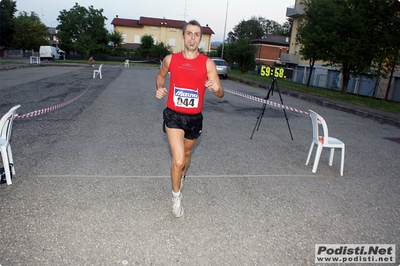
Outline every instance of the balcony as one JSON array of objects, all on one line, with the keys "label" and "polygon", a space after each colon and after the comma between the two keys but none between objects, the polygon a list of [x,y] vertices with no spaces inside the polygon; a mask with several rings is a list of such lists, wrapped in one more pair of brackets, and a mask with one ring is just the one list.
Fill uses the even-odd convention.
[{"label": "balcony", "polygon": [[288,7],[286,12],[286,16],[289,17],[296,18],[300,17],[305,14],[304,10],[305,6],[304,4],[297,4],[294,6]]},{"label": "balcony", "polygon": [[300,60],[300,55],[298,54],[286,54],[282,53],[280,56],[280,61],[283,63],[287,63],[298,64]]}]

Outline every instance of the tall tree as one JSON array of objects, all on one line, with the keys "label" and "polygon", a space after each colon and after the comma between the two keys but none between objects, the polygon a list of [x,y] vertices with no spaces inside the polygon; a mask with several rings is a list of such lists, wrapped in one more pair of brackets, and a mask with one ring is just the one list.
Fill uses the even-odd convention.
[{"label": "tall tree", "polygon": [[293,20],[292,18],[288,18],[286,22],[282,25],[276,21],[267,19],[262,17],[259,17],[258,19],[263,30],[264,34],[264,36],[269,35],[287,36],[289,37],[290,36],[291,26]]},{"label": "tall tree", "polygon": [[12,45],[12,40],[14,35],[15,27],[15,14],[17,11],[16,6],[16,2],[11,0],[4,0],[0,1],[0,46],[3,46],[8,47]]},{"label": "tall tree", "polygon": [[13,41],[13,47],[17,49],[29,50],[33,49],[38,50],[41,45],[49,45],[49,33],[47,28],[41,21],[38,15],[34,11],[29,14],[24,11],[19,13],[19,14],[15,20],[15,35]]},{"label": "tall tree", "polygon": [[259,39],[263,37],[264,35],[264,31],[260,22],[257,17],[253,16],[250,20],[244,21],[246,20],[243,20],[237,25],[233,28],[233,32],[228,33],[229,38],[229,42],[238,40],[239,38],[251,40],[255,39]]},{"label": "tall tree", "polygon": [[400,1],[387,1],[387,5],[381,5],[379,0],[378,2],[373,2],[374,6],[374,23],[377,24],[372,33],[373,37],[379,39],[379,43],[377,43],[376,51],[376,58],[373,62],[373,66],[377,69],[379,75],[375,87],[374,95],[376,95],[379,84],[380,77],[386,77],[390,72],[390,77],[385,97],[387,100],[391,87],[391,81],[396,67],[399,63],[400,43]]},{"label": "tall tree", "polygon": [[150,51],[150,53],[151,57],[156,59],[161,60],[167,55],[172,53],[172,47],[168,45],[166,45],[162,42],[161,42],[154,45],[153,45]]},{"label": "tall tree", "polygon": [[226,52],[224,57],[229,64],[237,63],[239,65],[239,69],[244,73],[247,72],[255,67],[255,59],[256,47],[251,44],[251,39],[240,38],[236,41],[226,45]]},{"label": "tall tree", "polygon": [[[321,60],[325,56],[324,51],[315,48],[318,47],[324,47],[325,45],[324,40],[319,37],[324,33],[323,28],[317,27],[317,29],[309,30],[303,30],[299,33],[296,40],[303,44],[300,48],[300,53],[303,59],[309,61],[310,68],[310,72],[308,74],[307,82],[306,86],[309,87],[314,66],[316,61]],[[299,26],[299,31],[305,27],[304,23]]]},{"label": "tall tree", "polygon": [[116,31],[112,31],[109,35],[109,38],[112,43],[112,44],[114,48],[118,47],[122,46],[121,45],[124,40],[122,32],[115,30]]},{"label": "tall tree", "polygon": [[152,48],[154,45],[154,39],[152,35],[144,34],[146,35],[141,36],[141,44],[135,51],[138,57],[147,58],[150,56],[150,52]]},{"label": "tall tree", "polygon": [[[339,67],[343,76],[343,80],[341,88],[342,93],[346,93],[351,75],[357,77],[363,74],[370,77],[377,74],[381,76],[382,72],[376,66],[384,57],[384,49],[388,44],[380,38],[380,34],[388,25],[387,21],[393,19],[399,11],[396,4],[397,0],[337,0],[333,1],[329,0],[304,0],[305,7],[305,15],[298,29],[297,41],[304,47],[300,51],[304,58],[319,60],[323,60],[327,65]],[[389,5],[393,8],[386,9]],[[378,8],[382,6],[386,8]]]},{"label": "tall tree", "polygon": [[57,28],[59,32],[57,35],[59,39],[59,44],[60,48],[68,52],[72,51],[76,51],[79,53],[88,55],[91,54],[99,54],[104,52],[108,47],[108,32],[105,26],[105,20],[108,20],[103,14],[103,9],[96,10],[92,5],[88,9],[75,3],[75,6],[68,11],[63,9],[57,19],[60,23]]},{"label": "tall tree", "polygon": [[278,34],[277,35],[290,37],[293,23],[293,18],[287,18],[286,22],[282,25],[282,32]]},{"label": "tall tree", "polygon": [[258,39],[262,38],[265,34],[262,26],[259,19],[254,16],[248,21],[243,20],[237,25],[233,28],[233,32],[229,32],[228,37],[229,43],[223,48],[226,50],[224,58],[227,62],[231,64],[236,63],[239,65],[239,69],[244,73],[255,67],[255,61],[256,47],[251,44],[251,40]]}]

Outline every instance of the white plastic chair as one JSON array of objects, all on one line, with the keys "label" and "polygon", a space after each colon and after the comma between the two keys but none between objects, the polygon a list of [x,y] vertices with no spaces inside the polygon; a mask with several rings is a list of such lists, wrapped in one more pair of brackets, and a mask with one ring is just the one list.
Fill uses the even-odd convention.
[{"label": "white plastic chair", "polygon": [[[343,176],[344,166],[345,148],[345,144],[340,140],[336,138],[329,137],[327,124],[323,117],[311,110],[309,110],[312,124],[313,134],[313,138],[306,162],[306,165],[308,165],[315,143],[317,145],[317,149],[312,170],[313,173],[316,173],[318,165],[323,148],[330,148],[329,165],[332,166],[333,162],[334,152],[335,148],[343,149],[341,151],[340,175]],[[320,124],[322,128],[323,134],[320,135],[319,130]]]},{"label": "white plastic chair", "polygon": [[10,146],[12,126],[16,116],[16,112],[20,105],[16,105],[9,110],[0,120],[0,151],[2,156],[2,160],[7,184],[11,186],[12,182],[10,170],[11,165],[11,171],[13,175],[15,175],[15,171],[12,153],[11,146]]},{"label": "white plastic chair", "polygon": [[129,68],[129,60],[127,60],[129,59],[125,60],[125,64],[124,62],[125,68]]},{"label": "white plastic chair", "polygon": [[93,78],[94,80],[97,76],[98,74],[101,80],[102,78],[102,68],[103,64],[100,64],[99,68],[98,70],[94,70],[93,74]]}]

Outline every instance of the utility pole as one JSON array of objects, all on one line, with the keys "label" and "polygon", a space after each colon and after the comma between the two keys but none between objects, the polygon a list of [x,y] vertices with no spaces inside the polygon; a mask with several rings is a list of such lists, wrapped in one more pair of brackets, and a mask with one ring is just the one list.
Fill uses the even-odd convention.
[{"label": "utility pole", "polygon": [[225,40],[226,30],[227,18],[228,14],[228,10],[229,0],[227,0],[227,5],[226,12],[225,23],[224,30],[223,41],[222,48],[221,57],[223,60],[224,52]]}]

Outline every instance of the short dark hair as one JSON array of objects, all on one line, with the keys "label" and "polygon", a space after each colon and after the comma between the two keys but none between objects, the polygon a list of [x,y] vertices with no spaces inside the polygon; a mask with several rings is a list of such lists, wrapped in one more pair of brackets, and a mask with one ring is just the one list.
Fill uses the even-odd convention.
[{"label": "short dark hair", "polygon": [[197,20],[190,20],[189,22],[185,23],[184,27],[183,28],[182,34],[184,35],[188,24],[189,25],[199,26],[200,30],[200,37],[202,37],[202,28],[200,24]]}]

